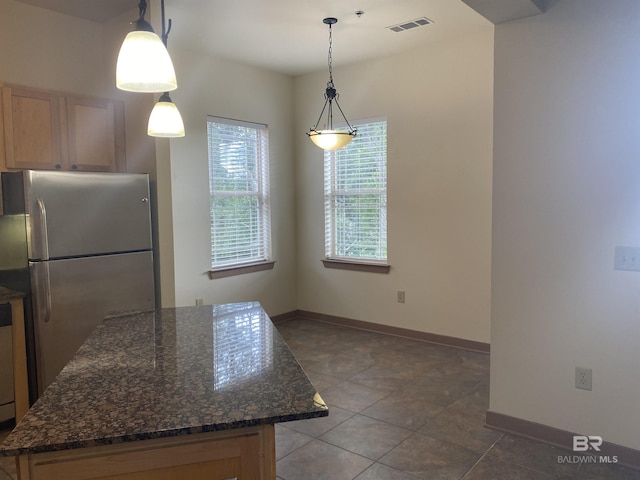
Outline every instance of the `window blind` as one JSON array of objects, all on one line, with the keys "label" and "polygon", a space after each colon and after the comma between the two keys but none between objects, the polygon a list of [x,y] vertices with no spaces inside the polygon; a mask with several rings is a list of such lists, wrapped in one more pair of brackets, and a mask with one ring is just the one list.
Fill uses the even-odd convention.
[{"label": "window blind", "polygon": [[212,269],[243,265],[271,259],[268,153],[268,138],[266,125],[257,124],[215,117],[207,117],[211,228],[211,261]]},{"label": "window blind", "polygon": [[387,216],[386,119],[360,123],[354,122],[357,127],[357,134],[353,141],[344,148],[333,151],[325,151],[325,253],[328,258],[386,262],[387,256]]}]

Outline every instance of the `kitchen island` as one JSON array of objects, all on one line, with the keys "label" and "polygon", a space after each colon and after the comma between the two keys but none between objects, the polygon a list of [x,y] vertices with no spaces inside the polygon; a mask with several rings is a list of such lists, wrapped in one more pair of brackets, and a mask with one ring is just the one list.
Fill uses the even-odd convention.
[{"label": "kitchen island", "polygon": [[327,416],[328,409],[258,302],[223,305],[171,308],[111,317],[100,325],[0,447],[0,455],[16,456],[19,479],[24,480],[78,480],[85,479],[116,480],[177,479],[240,480],[275,479],[275,446],[274,423]]}]

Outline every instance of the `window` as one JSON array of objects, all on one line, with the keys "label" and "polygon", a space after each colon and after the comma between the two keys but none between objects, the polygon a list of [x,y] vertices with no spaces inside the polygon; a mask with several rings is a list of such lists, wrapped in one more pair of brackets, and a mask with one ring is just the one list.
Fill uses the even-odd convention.
[{"label": "window", "polygon": [[[350,263],[387,264],[387,241],[386,144],[386,120],[375,119],[357,123],[357,134],[353,141],[344,148],[333,151],[325,151],[325,252],[327,259]],[[334,266],[329,263],[325,262],[325,266]]]},{"label": "window", "polygon": [[[225,271],[270,262],[268,268],[272,268],[271,253],[268,160],[268,138],[266,125],[252,123],[209,116],[207,122],[208,144],[211,232],[211,278],[217,278],[216,272]],[[245,273],[240,271],[234,273]]]}]

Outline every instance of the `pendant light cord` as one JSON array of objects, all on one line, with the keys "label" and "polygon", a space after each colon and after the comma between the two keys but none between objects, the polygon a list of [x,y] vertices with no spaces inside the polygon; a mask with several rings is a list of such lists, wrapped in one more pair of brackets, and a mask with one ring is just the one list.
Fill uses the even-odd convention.
[{"label": "pendant light cord", "polygon": [[327,110],[328,129],[333,131],[333,113],[332,109],[334,100],[348,128],[350,133],[355,135],[356,129],[353,128],[347,119],[338,102],[338,98],[339,96],[334,86],[332,72],[332,25],[338,21],[334,18],[326,18],[322,21],[329,26],[329,38],[328,61],[329,78],[325,92],[325,102],[315,126],[310,129],[316,133],[325,110]]},{"label": "pendant light cord", "polygon": [[147,6],[146,0],[140,0],[138,7],[139,9],[139,19],[143,21],[146,14]]},{"label": "pendant light cord", "polygon": [[169,25],[165,26],[165,13],[164,0],[161,0],[161,11],[162,29],[162,33],[161,37],[163,42],[165,46],[166,49],[167,46],[168,36],[171,30],[172,24],[172,20],[168,18],[168,24]]},{"label": "pendant light cord", "polygon": [[326,95],[329,105],[329,111],[328,115],[329,123],[329,128],[333,130],[332,111],[332,103],[334,100],[350,132],[355,132],[356,130],[351,126],[338,102],[339,95],[336,90],[333,82],[332,69],[332,23],[329,23],[329,43],[328,58],[329,80],[327,84]]},{"label": "pendant light cord", "polygon": [[[171,30],[172,24],[172,20],[168,18],[168,23],[165,27],[165,9],[164,0],[161,0],[161,12],[162,30],[161,39],[166,49],[168,42],[168,37]],[[172,102],[168,92],[164,92],[162,96],[160,97],[159,102]]]},{"label": "pendant light cord", "polygon": [[329,39],[328,60],[329,79],[328,86],[329,86],[333,87],[332,66],[332,26],[333,25],[329,24]]}]

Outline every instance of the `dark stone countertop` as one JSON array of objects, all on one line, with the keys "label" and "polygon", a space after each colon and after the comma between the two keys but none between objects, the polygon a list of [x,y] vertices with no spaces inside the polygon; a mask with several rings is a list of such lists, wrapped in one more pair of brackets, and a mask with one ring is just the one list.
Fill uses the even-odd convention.
[{"label": "dark stone countertop", "polygon": [[7,287],[0,286],[0,303],[6,303],[14,299],[22,298],[26,295],[23,293],[6,288]]},{"label": "dark stone countertop", "polygon": [[95,331],[0,447],[0,455],[6,456],[78,448],[236,428],[326,416],[327,408],[260,304],[256,302],[206,306],[169,308],[106,319]]}]

